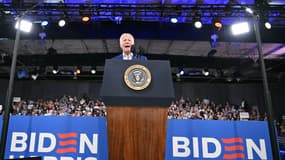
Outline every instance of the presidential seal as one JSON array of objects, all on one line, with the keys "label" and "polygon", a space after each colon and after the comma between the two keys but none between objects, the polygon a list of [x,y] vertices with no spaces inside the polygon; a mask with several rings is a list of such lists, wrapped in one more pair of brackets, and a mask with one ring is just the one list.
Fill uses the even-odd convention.
[{"label": "presidential seal", "polygon": [[145,66],[136,64],[127,68],[124,74],[124,80],[127,86],[132,89],[135,90],[142,90],[148,87],[151,82],[151,74],[149,70]]}]

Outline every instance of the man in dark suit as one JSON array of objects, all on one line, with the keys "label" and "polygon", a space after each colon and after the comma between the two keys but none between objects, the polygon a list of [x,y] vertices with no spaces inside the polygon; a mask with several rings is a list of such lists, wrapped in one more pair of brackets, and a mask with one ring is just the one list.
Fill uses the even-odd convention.
[{"label": "man in dark suit", "polygon": [[139,54],[135,53],[132,52],[132,47],[133,47],[135,43],[134,42],[134,37],[129,33],[123,33],[120,37],[120,48],[122,49],[122,53],[112,58],[112,59],[129,60],[147,60],[147,57],[144,56]]}]

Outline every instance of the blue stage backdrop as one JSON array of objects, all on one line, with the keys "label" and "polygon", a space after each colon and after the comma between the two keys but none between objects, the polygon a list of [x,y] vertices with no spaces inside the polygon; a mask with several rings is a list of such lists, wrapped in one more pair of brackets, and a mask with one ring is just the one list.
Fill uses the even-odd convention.
[{"label": "blue stage backdrop", "polygon": [[249,121],[212,121],[190,120],[168,120],[166,151],[165,160],[196,160],[201,159],[205,160],[224,159],[237,159],[268,160],[272,160],[272,153],[269,136],[267,122]]},{"label": "blue stage backdrop", "polygon": [[[34,156],[41,156],[45,159],[54,160],[64,159],[97,160],[107,160],[108,158],[106,117],[73,117],[51,116],[11,116],[10,121],[6,147],[5,158],[10,159]],[[2,115],[0,123],[2,128]]]}]

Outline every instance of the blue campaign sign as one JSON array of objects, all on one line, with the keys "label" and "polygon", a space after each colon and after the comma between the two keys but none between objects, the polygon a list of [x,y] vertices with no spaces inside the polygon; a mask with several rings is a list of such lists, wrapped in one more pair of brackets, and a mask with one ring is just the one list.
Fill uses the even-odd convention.
[{"label": "blue campaign sign", "polygon": [[205,160],[226,159],[252,159],[256,160],[273,159],[268,130],[267,122],[255,121],[213,121],[191,120],[168,120],[165,160],[196,160],[201,159]]},{"label": "blue campaign sign", "polygon": [[[40,156],[44,159],[56,160],[63,159],[98,160],[108,160],[108,154],[107,131],[106,117],[74,117],[52,116],[11,116],[10,119],[5,154],[5,158],[9,159],[20,158],[35,156]],[[1,118],[0,127],[2,127],[2,116]]]}]

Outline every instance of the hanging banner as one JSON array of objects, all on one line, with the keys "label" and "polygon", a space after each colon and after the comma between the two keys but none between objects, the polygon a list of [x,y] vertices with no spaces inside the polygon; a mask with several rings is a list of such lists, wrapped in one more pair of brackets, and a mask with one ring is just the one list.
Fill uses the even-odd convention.
[{"label": "hanging banner", "polygon": [[272,154],[267,122],[263,121],[224,121],[182,120],[168,120],[166,149],[165,160],[196,160],[201,159],[205,160],[236,159],[251,159],[258,160],[273,159]]},{"label": "hanging banner", "polygon": [[[106,119],[105,117],[74,117],[52,116],[11,116],[10,118],[5,155],[5,159],[25,158],[34,156],[35,157],[41,156],[43,160],[108,160],[108,151]],[[2,127],[2,115],[1,117],[1,129]]]}]

